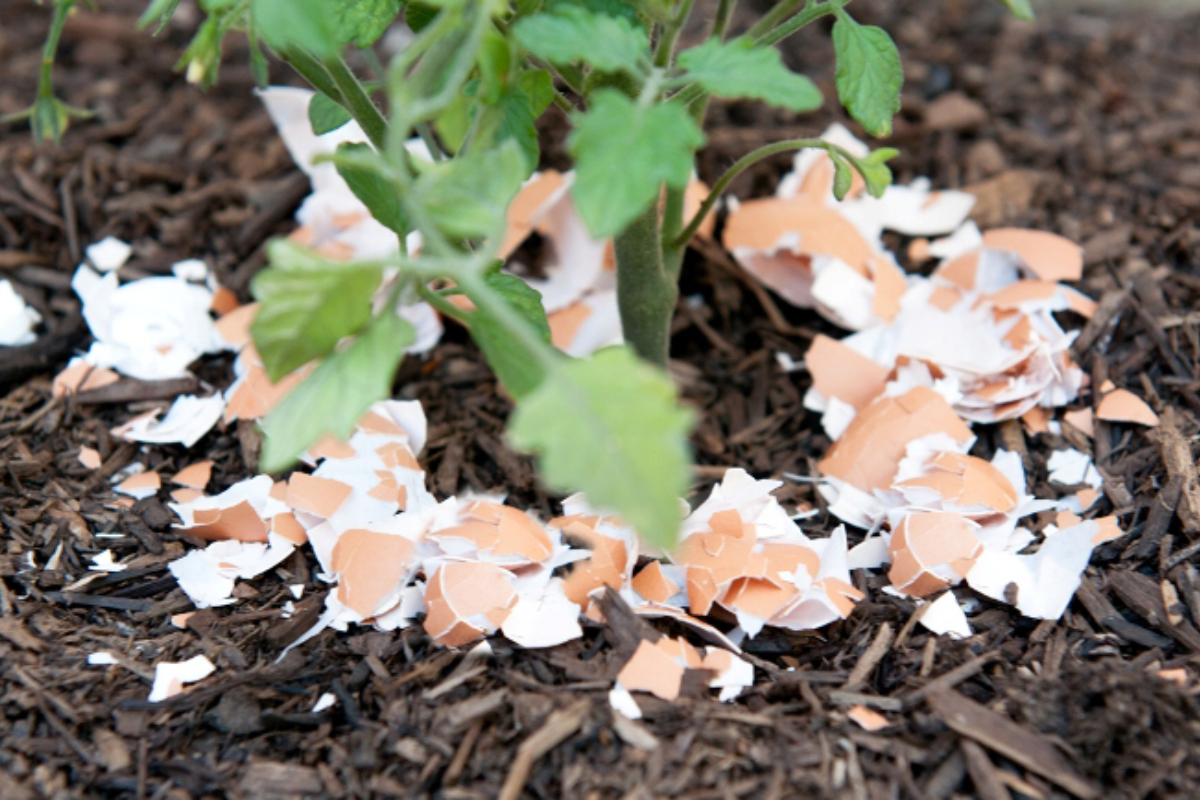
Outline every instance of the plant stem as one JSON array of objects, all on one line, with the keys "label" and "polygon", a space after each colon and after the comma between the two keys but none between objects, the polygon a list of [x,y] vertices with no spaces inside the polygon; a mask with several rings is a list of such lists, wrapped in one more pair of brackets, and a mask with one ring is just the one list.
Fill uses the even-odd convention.
[{"label": "plant stem", "polygon": [[[810,147],[819,147],[825,149],[836,149],[841,154],[851,158],[845,151],[823,140],[814,138],[806,138],[780,141],[760,148],[744,156],[732,165],[717,181],[697,212],[683,231],[674,241],[673,245],[678,248],[684,247],[694,234],[721,194],[739,174],[760,160],[782,152]],[[853,159],[850,163],[856,163],[858,159]]]},{"label": "plant stem", "polygon": [[737,0],[719,0],[718,8],[714,18],[713,25],[710,34],[710,38],[716,38],[719,40],[723,40],[734,10],[737,4]]},{"label": "plant stem", "polygon": [[418,295],[426,302],[445,315],[453,318],[464,324],[469,325],[470,314],[451,303],[441,294],[431,289],[421,281],[416,284]]},{"label": "plant stem", "polygon": [[765,14],[746,32],[745,36],[756,40],[774,28],[793,13],[803,4],[807,3],[811,4],[811,0],[782,0],[777,3]]},{"label": "plant stem", "polygon": [[359,124],[377,150],[382,151],[386,148],[388,123],[370,98],[362,84],[339,56],[334,56],[322,62],[340,92],[343,105]]},{"label": "plant stem", "polygon": [[69,10],[76,4],[76,0],[59,0],[55,4],[54,12],[49,33],[43,47],[42,59],[37,89],[38,99],[53,98],[52,76],[57,49]]},{"label": "plant stem", "polygon": [[666,369],[669,353],[670,322],[678,294],[677,280],[666,268],[663,257],[658,204],[652,203],[613,240],[617,264],[618,300],[624,336],[642,359]]},{"label": "plant stem", "polygon": [[657,45],[654,55],[654,65],[661,68],[669,67],[673,62],[674,52],[678,37],[692,10],[695,0],[682,0],[678,11],[671,21],[665,24]]},{"label": "plant stem", "polygon": [[756,40],[760,46],[771,46],[786,38],[819,18],[840,11],[850,0],[828,0],[819,4],[809,3],[801,12]]},{"label": "plant stem", "polygon": [[346,102],[333,80],[320,61],[304,50],[297,48],[291,48],[278,55],[312,86],[343,106]]}]

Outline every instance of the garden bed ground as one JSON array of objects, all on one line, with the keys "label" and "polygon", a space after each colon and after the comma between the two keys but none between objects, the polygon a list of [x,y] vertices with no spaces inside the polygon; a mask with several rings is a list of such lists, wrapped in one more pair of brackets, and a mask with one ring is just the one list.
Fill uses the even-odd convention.
[{"label": "garden bed ground", "polygon": [[[158,44],[134,30],[137,5],[113,0],[71,22],[64,39],[60,85],[69,102],[98,110],[97,119],[73,128],[60,148],[35,148],[23,130],[7,127],[0,138],[0,270],[36,304],[48,322],[37,344],[0,355],[0,797],[385,796],[494,797],[504,788],[537,797],[794,797],[913,798],[1050,796],[1194,797],[1200,794],[1200,585],[1193,563],[1200,522],[1193,442],[1200,427],[1200,263],[1200,55],[1200,18],[1105,17],[1067,11],[1031,26],[1006,20],[999,2],[863,2],[858,15],[895,33],[909,75],[894,138],[900,179],[927,174],[937,187],[971,187],[981,225],[1019,225],[1055,231],[1083,244],[1088,267],[1081,288],[1119,314],[1086,329],[1076,355],[1098,385],[1106,377],[1145,396],[1165,419],[1155,435],[1098,425],[1095,443],[1075,436],[1072,445],[1093,452],[1127,536],[1098,549],[1078,595],[1063,619],[1039,624],[985,599],[970,640],[937,639],[913,623],[913,602],[873,591],[848,619],[814,635],[766,631],[746,648],[757,659],[759,684],[732,704],[717,703],[702,688],[675,703],[649,703],[641,724],[614,724],[605,693],[639,631],[617,613],[576,642],[545,651],[521,651],[496,640],[493,659],[475,664],[431,643],[419,627],[400,634],[327,632],[276,662],[279,652],[315,620],[324,590],[300,553],[285,568],[309,589],[290,621],[280,621],[285,584],[272,574],[240,587],[241,603],[197,617],[186,632],[170,626],[167,615],[191,608],[164,565],[185,550],[161,501],[150,499],[119,515],[104,509],[109,475],[135,457],[168,470],[205,457],[216,460],[215,491],[247,476],[255,438],[247,428],[210,434],[192,450],[155,446],[145,455],[109,439],[107,429],[158,397],[130,395],[113,404],[51,401],[49,377],[88,342],[68,281],[84,246],[111,233],[136,245],[127,277],[162,272],[178,259],[202,256],[242,298],[268,236],[289,230],[292,212],[307,190],[255,98],[246,61],[231,51],[217,90],[203,95],[170,70],[187,37],[174,29]],[[681,305],[673,345],[684,394],[703,414],[694,438],[700,493],[729,465],[761,477],[811,473],[828,443],[800,403],[809,379],[778,367],[777,350],[800,360],[815,332],[834,331],[815,315],[773,300],[715,247],[687,256],[683,292],[705,302]],[[428,358],[407,361],[396,381],[397,396],[422,399],[432,426],[423,459],[434,491],[499,490],[549,516],[555,503],[537,487],[530,464],[505,448],[502,426],[508,407],[475,348],[454,329]],[[710,181],[737,155],[776,138],[820,133],[832,111],[800,119],[735,104],[715,107],[700,176]],[[30,101],[47,14],[28,0],[13,0],[0,30],[0,115]],[[220,669],[203,684],[161,705],[144,702],[152,663],[206,653]],[[126,534],[105,544],[140,565],[68,597],[61,588],[87,569],[90,529]],[[1040,483],[1052,438],[1029,439],[1012,423],[978,430],[983,455],[1002,445],[1020,450]],[[824,33],[811,30],[789,47],[789,61],[813,75],[830,96],[832,56]],[[763,163],[732,187],[741,197],[769,192],[788,160]],[[891,726],[870,734],[846,717],[847,706],[864,702],[887,715]],[[136,670],[88,668],[85,656],[98,649],[128,654]],[[785,505],[820,502],[809,484],[789,483],[780,494]],[[106,460],[99,474],[78,466],[80,444],[97,447]],[[224,386],[229,364],[211,360],[198,379]],[[42,566],[62,542],[62,570],[23,570],[30,555]],[[328,712],[308,712],[326,690],[340,699]],[[1179,514],[1164,485],[1183,474]],[[1183,686],[1156,675],[1173,667],[1186,670]],[[1164,585],[1173,587],[1181,606],[1163,608]],[[804,526],[827,531],[835,524],[821,515]]]}]

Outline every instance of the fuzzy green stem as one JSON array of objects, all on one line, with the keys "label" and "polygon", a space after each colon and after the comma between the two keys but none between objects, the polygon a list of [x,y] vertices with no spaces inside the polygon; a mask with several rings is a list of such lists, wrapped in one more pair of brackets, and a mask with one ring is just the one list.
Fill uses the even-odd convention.
[{"label": "fuzzy green stem", "polygon": [[469,325],[470,314],[464,311],[451,303],[441,294],[431,289],[423,283],[417,282],[417,292],[421,298],[443,314],[457,320],[461,323]]},{"label": "fuzzy green stem", "polygon": [[783,0],[777,3],[752,26],[744,36],[750,38],[757,39],[774,28],[794,13],[802,5],[812,0]]},{"label": "fuzzy green stem", "polygon": [[294,47],[278,54],[287,63],[303,78],[316,89],[327,95],[331,99],[345,106],[345,101],[333,80],[320,61],[304,50]]},{"label": "fuzzy green stem", "polygon": [[858,168],[858,160],[842,149],[821,139],[811,138],[780,141],[760,148],[744,156],[732,165],[717,181],[697,212],[683,231],[674,241],[673,245],[678,248],[683,248],[695,233],[720,196],[734,179],[746,169],[763,159],[782,152],[810,147],[817,147],[836,150]]},{"label": "fuzzy green stem", "polygon": [[679,10],[673,18],[664,26],[655,51],[653,60],[654,66],[665,68],[673,63],[674,53],[679,35],[690,14],[694,4],[694,0],[682,0]]},{"label": "fuzzy green stem", "polygon": [[338,55],[322,61],[323,65],[333,80],[341,96],[342,103],[360,125],[375,148],[381,151],[386,148],[388,123],[379,110],[374,104],[362,84]]},{"label": "fuzzy green stem", "polygon": [[716,38],[719,40],[723,40],[734,10],[737,4],[737,0],[719,0],[718,8],[714,18],[713,24],[709,38]]},{"label": "fuzzy green stem", "polygon": [[761,46],[771,46],[793,34],[821,17],[840,11],[851,0],[827,0],[818,4],[810,2],[801,12],[757,39],[757,43]]},{"label": "fuzzy green stem", "polygon": [[666,268],[663,257],[658,204],[652,203],[624,231],[615,237],[614,244],[617,265],[618,301],[625,339],[642,359],[666,369],[669,354],[670,323],[678,293],[676,277]]},{"label": "fuzzy green stem", "polygon": [[53,98],[52,77],[57,48],[70,10],[76,4],[76,0],[59,0],[55,4],[51,27],[44,45],[38,83],[37,92],[39,98]]}]

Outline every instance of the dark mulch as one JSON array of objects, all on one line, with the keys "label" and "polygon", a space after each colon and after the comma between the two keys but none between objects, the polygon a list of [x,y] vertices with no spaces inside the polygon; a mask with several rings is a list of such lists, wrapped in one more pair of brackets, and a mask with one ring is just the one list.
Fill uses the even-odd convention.
[{"label": "dark mulch", "polygon": [[[604,694],[634,631],[618,624],[546,652],[519,651],[497,640],[494,661],[479,666],[434,645],[421,632],[326,634],[275,662],[321,607],[312,561],[299,554],[283,570],[241,587],[239,605],[198,615],[186,632],[168,624],[167,614],[189,608],[164,566],[186,549],[158,499],[121,513],[106,510],[107,476],[135,458],[167,470],[204,456],[217,460],[216,489],[245,477],[254,437],[243,429],[212,433],[192,451],[160,446],[143,453],[110,441],[108,427],[160,398],[104,404],[50,401],[48,376],[88,342],[67,283],[83,246],[111,233],[136,244],[127,277],[162,272],[180,257],[204,257],[224,282],[243,293],[269,235],[284,232],[305,188],[254,98],[243,54],[232,50],[219,89],[202,95],[170,70],[187,37],[176,28],[155,44],[133,29],[138,6],[115,0],[73,21],[64,39],[61,84],[69,102],[98,110],[57,148],[35,148],[21,129],[5,129],[0,140],[0,269],[49,321],[37,346],[0,352],[0,524],[0,797],[497,796],[507,782],[535,797],[1045,797],[1101,791],[1116,797],[1195,797],[1200,791],[1200,736],[1194,692],[1154,676],[1162,667],[1195,670],[1200,644],[1200,578],[1194,565],[1200,510],[1195,461],[1200,409],[1197,212],[1200,207],[1200,19],[1108,18],[1067,12],[1031,27],[1006,21],[998,2],[856,2],[857,14],[895,32],[909,76],[895,137],[899,178],[928,174],[940,187],[975,187],[983,225],[1026,225],[1064,233],[1087,248],[1086,289],[1106,312],[1081,335],[1078,354],[1098,384],[1106,377],[1148,398],[1167,423],[1156,435],[1099,423],[1095,444],[1067,430],[1069,443],[1092,452],[1110,481],[1101,512],[1117,511],[1130,535],[1099,549],[1079,595],[1061,621],[1038,624],[985,599],[971,620],[978,633],[968,641],[937,640],[912,624],[913,603],[875,592],[844,622],[814,635],[767,633],[751,643],[761,684],[725,706],[697,694],[673,704],[654,704],[640,726],[614,725]],[[703,418],[694,438],[703,484],[720,466],[742,465],[757,475],[809,474],[827,443],[800,404],[808,377],[778,368],[776,350],[800,359],[821,320],[774,302],[713,249],[687,257],[683,294],[705,300],[680,312],[674,342],[678,379]],[[507,406],[471,344],[453,331],[429,358],[404,365],[396,392],[424,400],[432,425],[425,463],[437,492],[498,489],[548,514],[554,505],[502,440]],[[710,180],[736,156],[771,139],[820,132],[832,111],[799,119],[738,103],[715,107],[701,174]],[[0,113],[15,111],[31,98],[46,14],[29,0],[11,0],[0,33]],[[150,664],[206,652],[221,669],[204,684],[161,706],[145,704]],[[1027,440],[1017,425],[981,430],[981,454],[1002,445],[1023,450],[1042,494],[1051,439]],[[813,30],[789,47],[789,58],[831,92],[832,64],[825,34]],[[101,541],[134,568],[67,595]],[[769,191],[787,164],[783,158],[761,165],[733,187],[742,196]],[[860,701],[887,714],[892,727],[870,735],[846,719],[845,708]],[[101,648],[122,654],[133,670],[86,668],[85,655]],[[293,620],[280,623],[286,580],[309,586]],[[75,461],[80,445],[98,447],[106,461],[97,476]],[[784,502],[820,504],[808,485],[788,484]],[[218,385],[229,379],[227,361],[203,367],[200,378]],[[325,690],[340,704],[318,715],[308,711]],[[41,567],[62,546],[60,570],[28,569],[30,557]]]}]

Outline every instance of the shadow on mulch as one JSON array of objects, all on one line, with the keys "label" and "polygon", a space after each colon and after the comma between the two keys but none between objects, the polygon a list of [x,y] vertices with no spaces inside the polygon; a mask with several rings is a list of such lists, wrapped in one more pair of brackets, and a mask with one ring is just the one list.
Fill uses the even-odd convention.
[{"label": "shadow on mulch", "polygon": [[[1061,621],[1037,623],[959,588],[959,598],[978,602],[971,640],[936,639],[913,624],[914,603],[873,591],[849,619],[816,634],[768,632],[749,644],[761,682],[731,705],[695,693],[673,704],[648,701],[641,724],[615,723],[605,697],[634,629],[589,627],[583,640],[546,651],[521,651],[495,640],[492,660],[478,663],[432,645],[422,631],[326,633],[276,662],[283,648],[311,623],[323,602],[313,563],[300,552],[275,573],[239,587],[237,606],[196,614],[187,631],[171,627],[166,615],[191,608],[164,567],[188,547],[157,498],[120,513],[106,509],[108,476],[135,459],[168,472],[202,457],[216,460],[214,491],[246,476],[256,442],[247,429],[213,432],[192,451],[160,446],[143,453],[109,439],[110,426],[163,399],[143,396],[116,403],[50,402],[49,375],[88,343],[68,281],[84,246],[111,233],[136,245],[126,278],[164,272],[178,258],[204,257],[224,283],[244,293],[270,235],[284,233],[306,188],[254,97],[243,52],[230,51],[218,90],[202,95],[170,71],[188,36],[174,27],[153,45],[133,27],[139,4],[114,0],[73,20],[64,38],[60,85],[70,103],[96,109],[97,119],[73,128],[60,148],[35,148],[23,131],[9,128],[0,140],[0,271],[48,320],[37,346],[0,352],[0,524],[0,797],[381,796],[495,797],[505,790],[537,797],[1061,797],[1194,797],[1200,794],[1200,735],[1194,691],[1154,675],[1159,669],[1194,668],[1200,647],[1200,578],[1193,563],[1200,516],[1194,445],[1199,426],[1197,216],[1200,205],[1200,19],[1123,19],[1075,13],[1028,26],[1007,20],[998,2],[863,0],[855,14],[895,33],[908,77],[894,137],[898,179],[928,174],[936,185],[976,190],[980,224],[1030,226],[1059,232],[1084,244],[1088,269],[1082,286],[1103,308],[1076,349],[1096,385],[1108,378],[1147,397],[1167,423],[1158,435],[1098,423],[1094,442],[1066,427],[1062,438],[1093,455],[1109,482],[1099,513],[1118,512],[1129,535],[1097,551],[1078,597]],[[832,330],[815,316],[775,301],[712,247],[688,255],[681,305],[673,339],[677,378],[702,417],[693,440],[703,483],[734,464],[761,476],[810,475],[827,442],[800,403],[808,377],[779,369],[777,351],[800,361],[813,334]],[[508,407],[473,346],[454,329],[427,359],[407,361],[396,383],[398,396],[422,399],[431,420],[425,462],[434,491],[499,490],[547,515],[556,505],[502,438]],[[834,110],[802,118],[734,102],[714,106],[700,173],[711,182],[739,154],[773,139],[819,133]],[[18,110],[31,98],[46,14],[29,0],[13,0],[0,33],[0,114]],[[177,698],[154,707],[145,702],[150,664],[201,652],[219,665],[217,675]],[[1029,439],[1012,424],[980,429],[980,455],[1002,446],[1021,451],[1041,494],[1049,495],[1043,462],[1059,438]],[[799,36],[786,57],[833,97],[831,52],[824,31]],[[132,567],[68,595],[63,588],[85,573],[89,555],[107,547]],[[757,166],[733,185],[742,197],[770,192],[788,163],[784,157]],[[847,720],[845,709],[860,702],[885,714],[892,725],[870,734]],[[128,668],[88,668],[85,655],[100,649],[120,654]],[[206,362],[196,384],[225,385],[228,361]],[[810,485],[788,483],[784,503],[821,505]],[[99,474],[77,465],[79,446],[97,447],[105,461]],[[279,617],[295,582],[308,590],[290,621]],[[330,711],[310,712],[325,691],[339,699]],[[547,140],[546,165],[561,165],[561,153]],[[878,589],[883,580],[858,574],[860,587]]]}]

